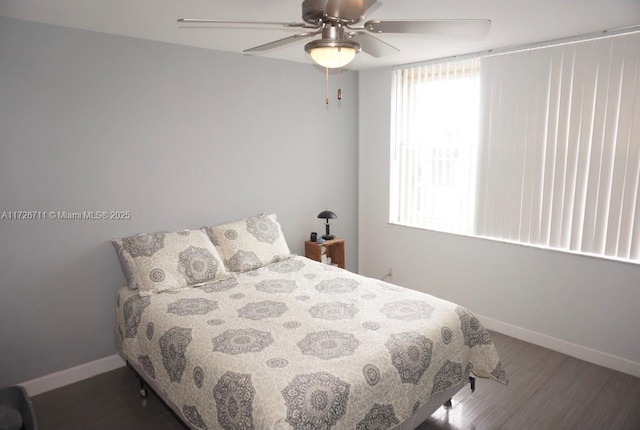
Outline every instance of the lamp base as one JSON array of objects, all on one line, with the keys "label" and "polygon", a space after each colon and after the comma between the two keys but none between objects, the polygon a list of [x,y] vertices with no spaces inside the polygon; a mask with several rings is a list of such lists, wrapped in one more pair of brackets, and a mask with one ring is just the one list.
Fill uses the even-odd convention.
[{"label": "lamp base", "polygon": [[332,240],[336,237],[333,235],[323,235],[322,238],[326,240]]}]

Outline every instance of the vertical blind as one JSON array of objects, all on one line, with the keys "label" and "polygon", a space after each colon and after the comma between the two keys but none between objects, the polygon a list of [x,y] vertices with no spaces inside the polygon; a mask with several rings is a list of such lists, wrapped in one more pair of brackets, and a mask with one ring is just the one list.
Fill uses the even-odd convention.
[{"label": "vertical blind", "polygon": [[[398,69],[394,74],[395,98],[395,118],[393,122],[392,169],[391,201],[392,221],[408,225],[421,226],[425,225],[447,231],[469,232],[473,225],[475,170],[478,135],[477,127],[479,92],[478,59],[460,61]],[[468,125],[460,128],[461,121]]]},{"label": "vertical blind", "polygon": [[[624,259],[640,260],[640,39],[638,32],[486,56],[468,60],[397,68],[394,72],[394,92],[392,118],[390,222],[469,234]],[[434,84],[458,81],[457,91],[442,84],[437,92]],[[448,96],[436,93],[448,90]]]},{"label": "vertical blind", "polygon": [[481,130],[477,188],[476,234],[574,251],[636,260],[640,258],[640,202],[638,197],[640,174],[640,91],[639,87],[640,35],[632,34],[482,58],[481,67]]}]

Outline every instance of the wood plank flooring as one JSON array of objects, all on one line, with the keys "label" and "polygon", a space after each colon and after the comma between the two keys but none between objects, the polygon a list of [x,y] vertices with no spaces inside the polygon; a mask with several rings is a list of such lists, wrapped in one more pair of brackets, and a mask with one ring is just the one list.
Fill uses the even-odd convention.
[{"label": "wood plank flooring", "polygon": [[497,333],[492,333],[492,337],[500,354],[510,382],[507,387],[497,387],[491,382],[478,379],[475,394],[465,389],[453,397],[453,409],[439,408],[418,430],[494,429],[499,430],[554,430],[577,429],[612,430],[640,430],[640,379]]},{"label": "wood plank flooring", "polygon": [[[511,382],[506,387],[490,381],[477,379],[475,394],[466,388],[453,397],[453,409],[440,408],[417,430],[555,430],[584,429],[607,430],[640,430],[640,379],[592,364],[497,333],[491,333]],[[121,368],[32,398],[41,430],[182,430],[187,429],[162,401],[151,392],[146,399],[139,398],[137,381],[131,369]]]}]

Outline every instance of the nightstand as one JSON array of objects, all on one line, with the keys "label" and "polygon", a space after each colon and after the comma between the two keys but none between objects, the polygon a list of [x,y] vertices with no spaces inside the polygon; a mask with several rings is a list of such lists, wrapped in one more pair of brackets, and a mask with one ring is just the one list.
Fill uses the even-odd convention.
[{"label": "nightstand", "polygon": [[323,254],[330,258],[332,264],[344,269],[345,267],[344,239],[337,239],[328,240],[322,243],[313,242],[309,241],[305,241],[305,256],[313,260],[321,262]]}]

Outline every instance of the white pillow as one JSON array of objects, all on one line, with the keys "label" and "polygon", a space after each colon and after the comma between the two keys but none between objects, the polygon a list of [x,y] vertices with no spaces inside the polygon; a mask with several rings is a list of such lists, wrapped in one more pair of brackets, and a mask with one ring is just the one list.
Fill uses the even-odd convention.
[{"label": "white pillow", "polygon": [[200,230],[186,230],[177,232],[164,232],[141,234],[112,240],[120,261],[121,266],[129,287],[133,289],[139,289],[141,297],[167,290],[173,290],[197,286],[229,278],[232,275],[227,272],[219,254],[205,233]]},{"label": "white pillow", "polygon": [[265,214],[258,216],[251,217],[235,222],[204,228],[221,255],[227,269],[232,272],[244,272],[257,269],[268,264],[291,258],[291,254],[275,214]]}]

